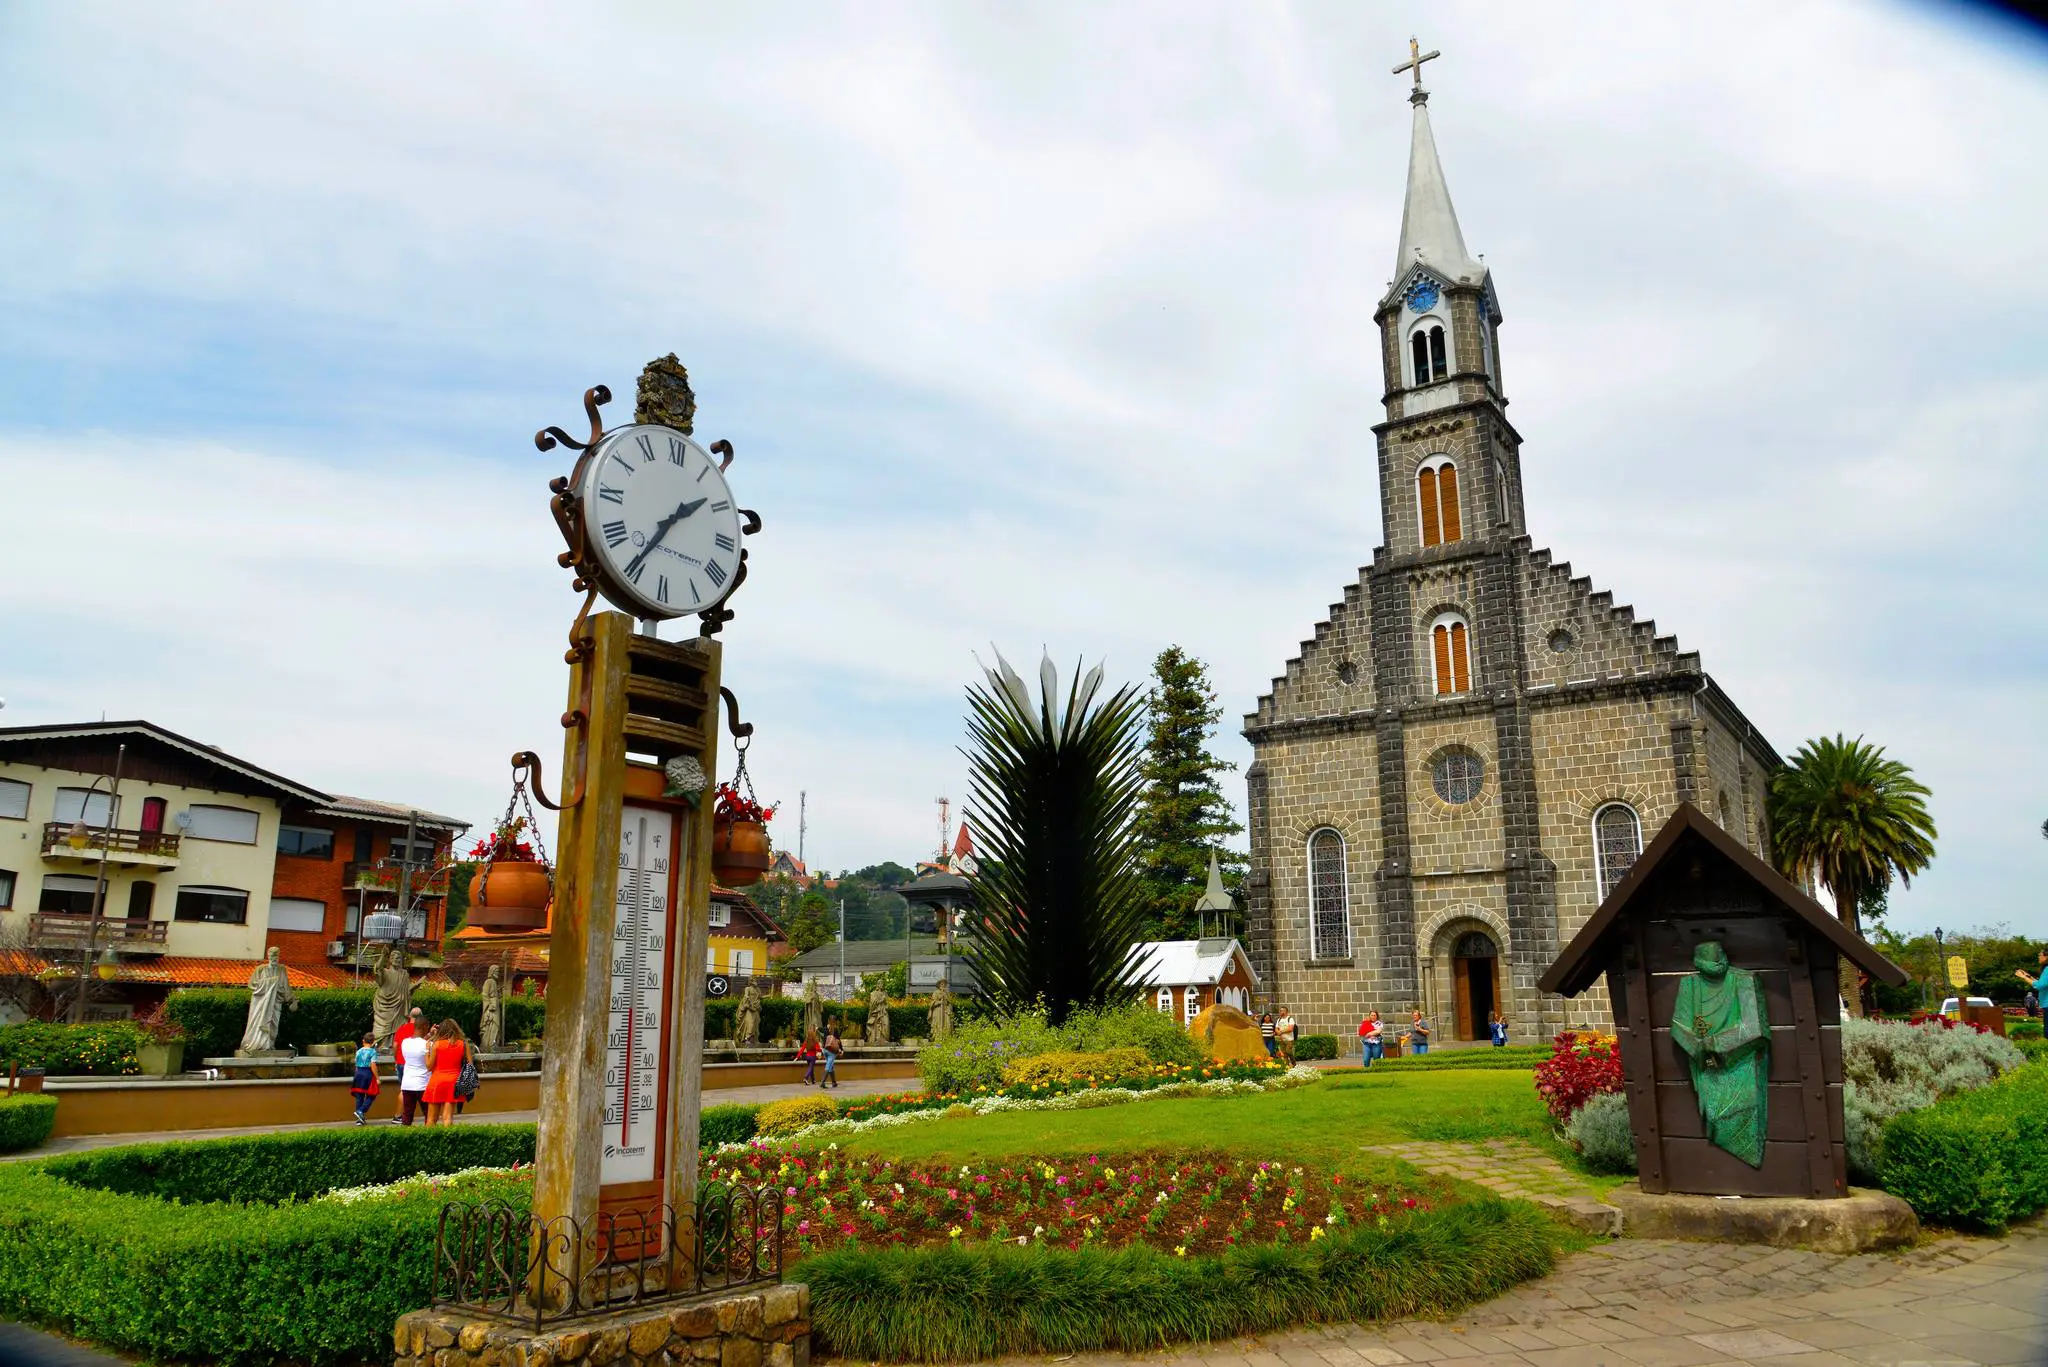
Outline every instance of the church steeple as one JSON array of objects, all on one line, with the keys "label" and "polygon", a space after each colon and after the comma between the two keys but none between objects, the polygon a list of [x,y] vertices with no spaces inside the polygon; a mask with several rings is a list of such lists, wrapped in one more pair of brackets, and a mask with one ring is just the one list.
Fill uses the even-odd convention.
[{"label": "church steeple", "polygon": [[1401,232],[1394,277],[1397,282],[1418,264],[1424,264],[1453,281],[1480,282],[1486,269],[1467,253],[1435,145],[1427,108],[1429,91],[1421,85],[1421,64],[1440,56],[1440,52],[1420,53],[1418,44],[1411,37],[1411,60],[1393,69],[1396,74],[1412,70],[1415,80],[1409,97],[1413,110],[1412,140]]}]

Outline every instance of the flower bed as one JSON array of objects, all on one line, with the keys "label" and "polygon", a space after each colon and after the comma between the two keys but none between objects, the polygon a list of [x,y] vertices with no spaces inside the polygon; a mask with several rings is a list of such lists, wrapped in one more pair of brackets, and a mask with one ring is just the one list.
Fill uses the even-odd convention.
[{"label": "flower bed", "polygon": [[28,1022],[0,1027],[0,1072],[6,1064],[43,1068],[48,1075],[123,1076],[141,1072],[135,1051],[149,1039],[132,1020],[81,1024]]},{"label": "flower bed", "polygon": [[1019,1101],[1047,1099],[1107,1089],[1138,1093],[1221,1080],[1262,1085],[1287,1075],[1287,1066],[1273,1060],[1241,1063],[1185,1065],[1151,1064],[1112,1076],[1085,1076],[1065,1081],[1022,1082],[962,1091],[932,1091],[851,1098],[839,1107],[840,1119],[858,1122],[879,1117],[942,1110],[993,1096]]},{"label": "flower bed", "polygon": [[1150,1245],[1178,1256],[1205,1254],[1246,1243],[1315,1242],[1343,1228],[1442,1205],[1451,1199],[1450,1182],[1435,1177],[1409,1187],[1367,1186],[1297,1165],[1237,1158],[1218,1152],[1170,1152],[1052,1161],[1032,1160],[953,1166],[841,1154],[835,1146],[821,1153],[781,1153],[771,1150],[736,1151],[705,1158],[704,1180],[781,1187],[787,1202],[784,1255],[790,1260],[845,1246],[903,1247],[989,1240],[1064,1247]]}]

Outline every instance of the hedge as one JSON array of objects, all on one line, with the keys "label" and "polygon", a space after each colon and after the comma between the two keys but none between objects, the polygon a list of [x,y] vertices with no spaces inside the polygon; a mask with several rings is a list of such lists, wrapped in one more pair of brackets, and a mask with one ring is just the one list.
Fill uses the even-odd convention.
[{"label": "hedge", "polygon": [[1171,1342],[1227,1339],[1303,1323],[1446,1315],[1550,1270],[1559,1239],[1559,1229],[1537,1208],[1488,1198],[1375,1226],[1354,1226],[1313,1242],[1236,1246],[1219,1256],[1181,1257],[1140,1244],[1116,1251],[999,1244],[828,1252],[802,1261],[789,1275],[810,1285],[815,1349],[852,1360],[944,1362],[987,1360],[1010,1355],[1147,1350]]},{"label": "hedge", "polygon": [[1541,1045],[1477,1046],[1452,1050],[1433,1050],[1427,1054],[1384,1059],[1372,1064],[1372,1071],[1387,1068],[1416,1071],[1469,1068],[1478,1069],[1529,1070],[1552,1057],[1552,1046],[1546,1043]]},{"label": "hedge", "polygon": [[728,1143],[743,1143],[753,1138],[757,1132],[757,1117],[761,1105],[732,1103],[705,1107],[700,1111],[699,1140],[701,1147],[712,1147]]},{"label": "hedge", "polygon": [[[799,1037],[801,1032],[805,1004],[800,998],[766,997],[761,1000],[761,1038],[765,1044]],[[889,1005],[891,1041],[927,1037],[929,1030],[929,1009],[924,1005]],[[706,1002],[705,1039],[735,1039],[737,1001],[731,997]],[[841,1004],[827,1002],[824,1008],[824,1019],[837,1027],[843,1038],[856,1031],[864,1037],[868,1012],[865,1003]]]},{"label": "hedge", "polygon": [[30,1022],[0,1027],[0,1067],[9,1064],[43,1068],[48,1075],[94,1075],[113,1076],[140,1073],[135,1051],[146,1039],[138,1026],[130,1022],[106,1022],[79,1024]]},{"label": "hedge", "polygon": [[[532,1155],[532,1127],[464,1126],[432,1129],[395,1127],[144,1146],[47,1161],[0,1164],[0,1301],[10,1315],[157,1360],[207,1360],[230,1364],[294,1361],[314,1366],[388,1358],[392,1325],[400,1313],[426,1305],[440,1198],[436,1193],[350,1204],[174,1203],[157,1194],[181,1182],[188,1199],[195,1191],[283,1200],[338,1186]],[[345,1172],[337,1154],[358,1164]]]},{"label": "hedge", "polygon": [[[298,992],[299,1009],[283,1012],[278,1033],[278,1045],[308,1052],[313,1044],[356,1042],[372,1026],[374,989],[366,988],[311,989]],[[247,1019],[249,996],[247,989],[181,989],[168,996],[164,1012],[188,1031],[187,1060],[195,1066],[200,1058],[231,1055],[242,1039]],[[480,1035],[482,1001],[480,992],[424,989],[414,993],[413,1004],[424,1010],[430,1023],[453,1017],[472,1040]],[[544,1034],[545,999],[508,992],[504,999],[504,1039],[511,1041]]]},{"label": "hedge", "polygon": [[1297,1061],[1335,1060],[1338,1056],[1339,1039],[1333,1034],[1311,1034],[1298,1038],[1293,1054]]},{"label": "hedge", "polygon": [[54,1127],[58,1103],[55,1097],[31,1093],[19,1093],[0,1097],[0,1153],[10,1153],[35,1148],[47,1141]]},{"label": "hedge", "polygon": [[2013,1221],[2048,1207],[2048,1066],[2030,1063],[1987,1086],[1955,1095],[1931,1106],[1899,1115],[1883,1128],[1882,1180],[1885,1189],[1906,1200],[1923,1221],[1998,1231]]}]

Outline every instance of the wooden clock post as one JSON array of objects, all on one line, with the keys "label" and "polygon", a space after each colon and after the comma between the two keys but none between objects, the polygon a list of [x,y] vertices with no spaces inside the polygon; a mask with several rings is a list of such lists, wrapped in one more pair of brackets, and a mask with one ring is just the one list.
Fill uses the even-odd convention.
[{"label": "wooden clock post", "polygon": [[710,639],[668,643],[636,634],[630,616],[612,611],[589,618],[590,649],[571,669],[570,712],[586,719],[567,739],[564,773],[585,775],[581,800],[562,810],[533,1207],[543,1229],[565,1216],[616,1260],[657,1252],[651,1242],[684,1251],[695,1208],[698,1119],[711,854],[708,800],[667,797],[661,764],[628,761],[629,751],[664,761],[687,755],[707,774],[715,772],[721,647]]}]

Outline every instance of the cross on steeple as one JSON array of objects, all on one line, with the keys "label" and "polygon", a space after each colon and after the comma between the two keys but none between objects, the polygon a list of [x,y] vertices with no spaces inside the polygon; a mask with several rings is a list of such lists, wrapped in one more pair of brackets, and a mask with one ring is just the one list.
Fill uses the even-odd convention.
[{"label": "cross on steeple", "polygon": [[1422,88],[1421,83],[1422,67],[1425,62],[1441,57],[1440,51],[1434,50],[1425,54],[1420,52],[1417,40],[1411,36],[1410,45],[1411,53],[1410,60],[1392,69],[1394,75],[1412,71],[1414,79],[1413,85],[1416,92],[1420,92]]}]

